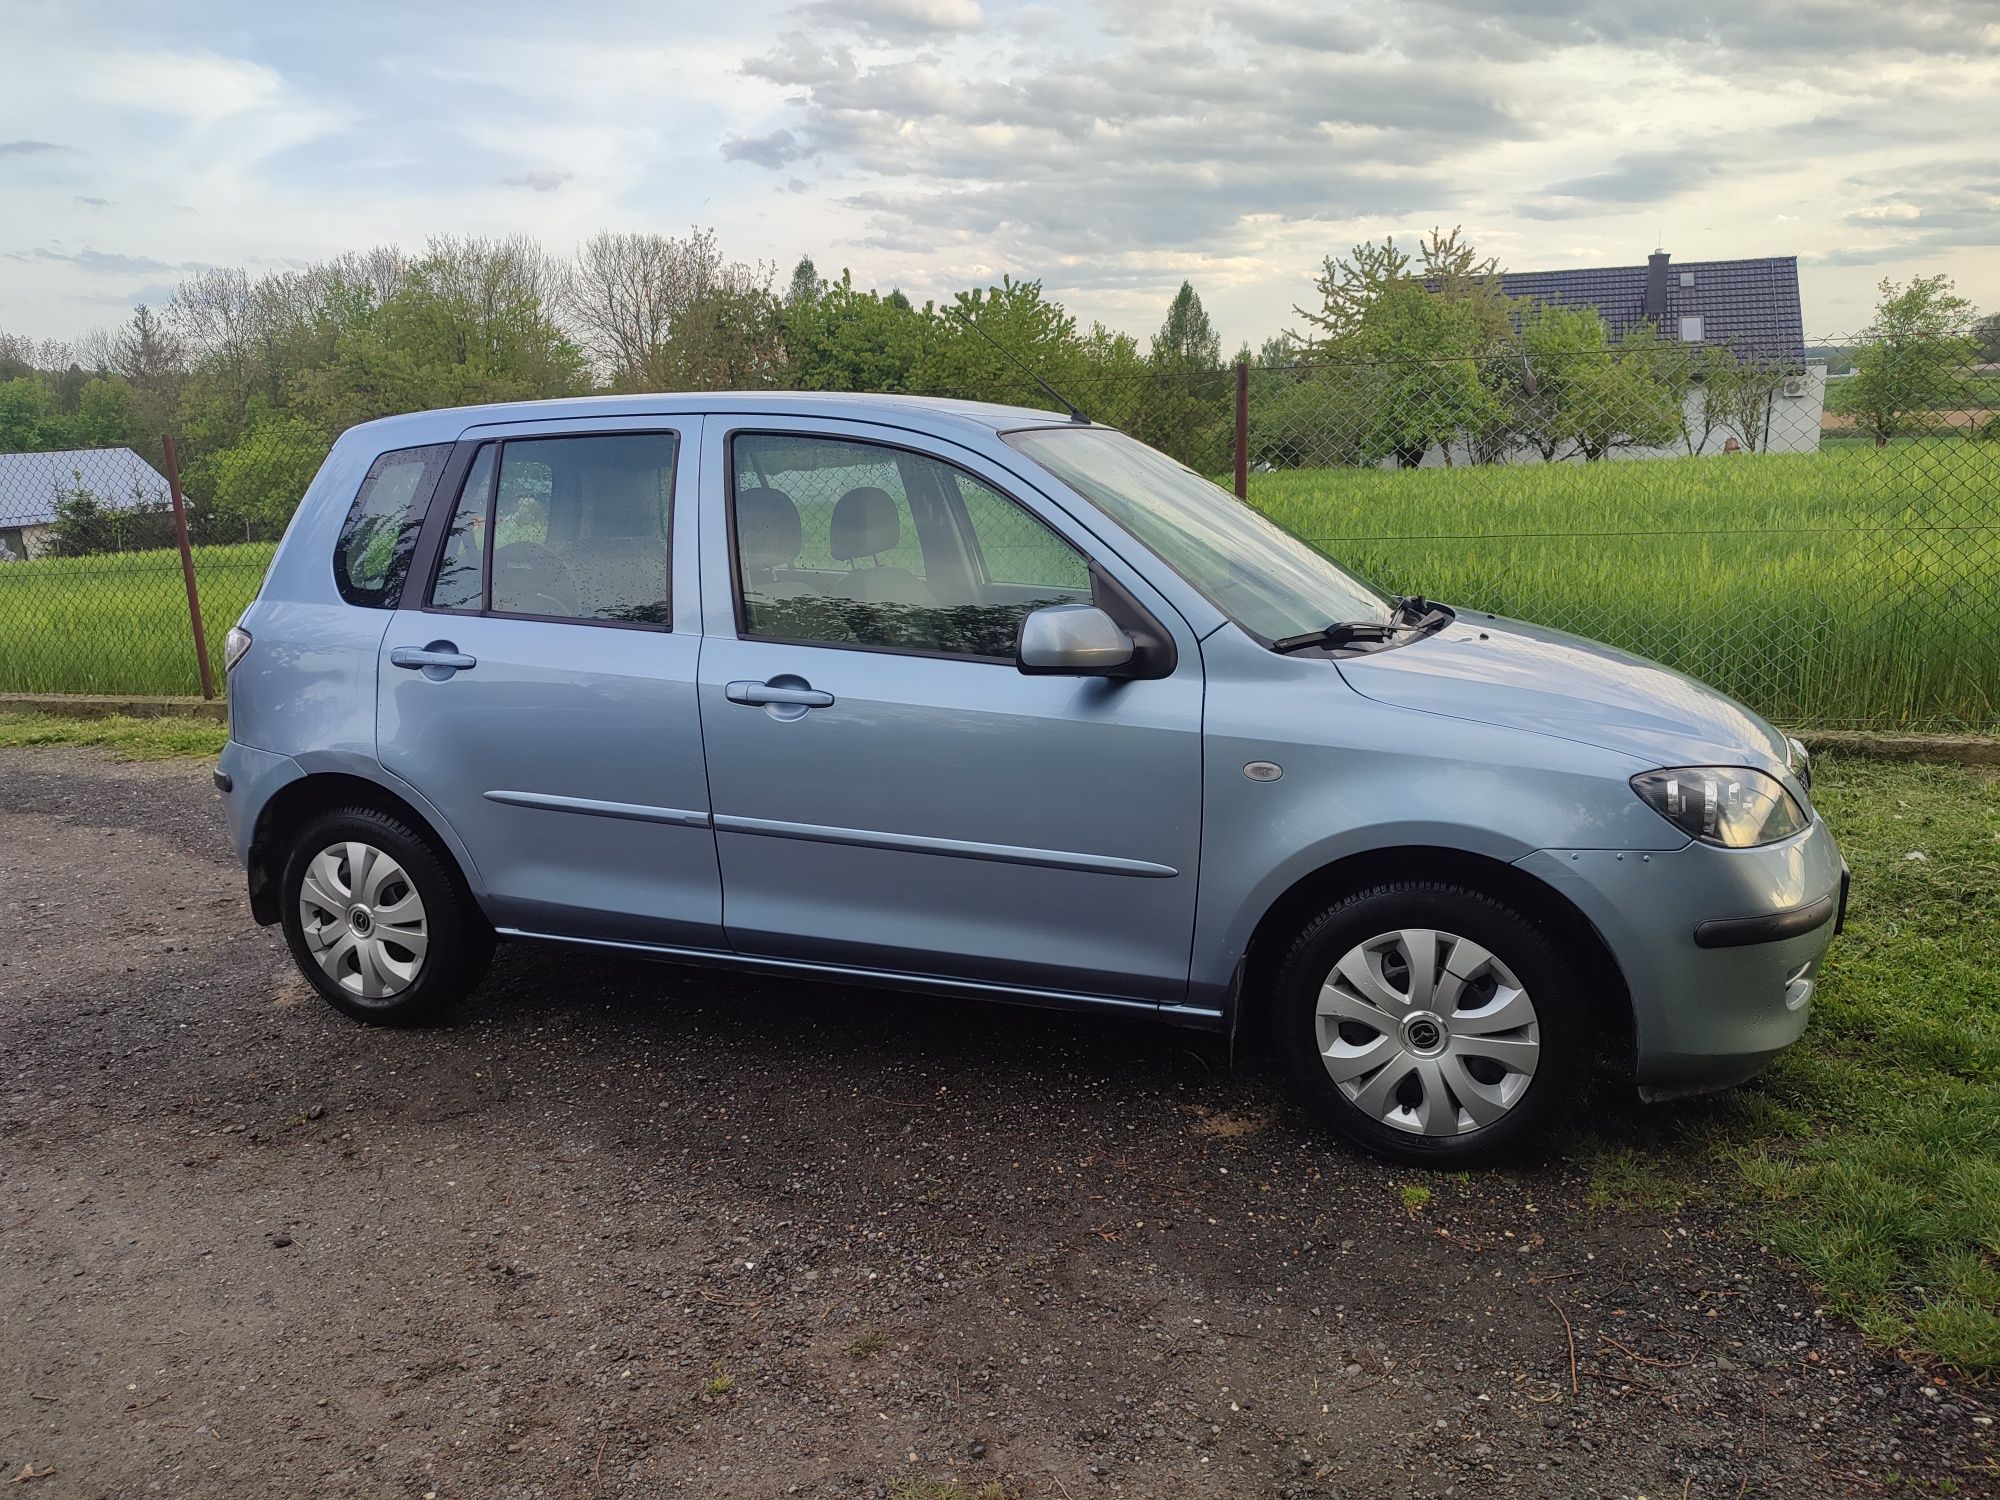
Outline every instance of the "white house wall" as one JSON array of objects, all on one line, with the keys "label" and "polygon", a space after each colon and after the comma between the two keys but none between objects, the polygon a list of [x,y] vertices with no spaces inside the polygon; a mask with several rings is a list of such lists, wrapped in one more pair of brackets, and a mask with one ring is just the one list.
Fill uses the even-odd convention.
[{"label": "white house wall", "polygon": [[[1819,449],[1827,375],[1825,364],[1808,366],[1797,379],[1802,387],[1800,395],[1787,396],[1780,387],[1767,404],[1766,420],[1758,430],[1753,451],[1775,453],[1813,453]],[[1751,448],[1732,426],[1717,426],[1694,456],[1683,441],[1656,447],[1628,447],[1616,449],[1608,456],[1613,460],[1676,458],[1725,454],[1731,439],[1747,450]],[[1688,431],[1700,431],[1702,393],[1697,389],[1689,391],[1685,409]],[[1501,463],[1529,465],[1546,462],[1538,450],[1525,445],[1514,448]],[[1467,466],[1476,462],[1471,455],[1470,444],[1461,440],[1450,444],[1450,465]],[[1419,467],[1436,468],[1447,464],[1444,447],[1432,446]],[[1379,467],[1396,468],[1396,460],[1386,457]],[[1582,462],[1580,455],[1569,455],[1556,461]]]}]

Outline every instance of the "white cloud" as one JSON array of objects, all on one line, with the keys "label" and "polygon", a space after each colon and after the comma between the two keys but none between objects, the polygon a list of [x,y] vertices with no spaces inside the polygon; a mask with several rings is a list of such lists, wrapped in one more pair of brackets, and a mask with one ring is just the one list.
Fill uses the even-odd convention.
[{"label": "white cloud", "polygon": [[920,298],[1005,274],[1041,277],[1081,315],[1147,332],[1182,277],[1193,277],[1230,343],[1284,327],[1321,259],[1363,238],[1457,224],[1514,268],[1637,260],[1661,238],[1682,258],[1800,253],[1809,322],[1822,330],[1864,322],[1876,278],[1944,269],[1983,306],[2000,305],[1993,140],[2000,139],[2000,33],[1989,1],[1703,0],[1643,9],[1615,0],[1413,0],[1392,8],[1335,0],[1076,0],[757,0],[663,14],[643,0],[604,0],[589,25],[525,0],[491,0],[476,32],[426,9],[370,0],[269,25],[260,0],[193,0],[169,14],[126,0],[33,9],[9,19],[12,68],[0,118],[0,328],[67,336],[195,263],[279,265],[440,231],[534,234],[560,252],[595,230],[717,226],[731,255],[788,263],[800,253]]}]

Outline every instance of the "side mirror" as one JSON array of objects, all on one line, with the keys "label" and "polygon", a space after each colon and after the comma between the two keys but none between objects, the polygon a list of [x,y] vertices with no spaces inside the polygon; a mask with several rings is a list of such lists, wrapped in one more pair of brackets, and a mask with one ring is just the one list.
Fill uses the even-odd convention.
[{"label": "side mirror", "polygon": [[1105,611],[1093,605],[1051,605],[1030,612],[1021,623],[1016,668],[1025,675],[1119,676],[1132,664],[1136,649],[1133,639]]}]

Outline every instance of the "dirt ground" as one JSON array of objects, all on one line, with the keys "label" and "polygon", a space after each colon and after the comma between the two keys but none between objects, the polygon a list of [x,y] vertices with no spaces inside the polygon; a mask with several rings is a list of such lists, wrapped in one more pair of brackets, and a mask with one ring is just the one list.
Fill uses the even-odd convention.
[{"label": "dirt ground", "polygon": [[1871,1351],[1714,1208],[1589,1207],[1588,1135],[1522,1171],[1423,1180],[1351,1154],[1291,1113],[1262,1069],[1231,1069],[1217,1045],[1165,1028],[511,948],[456,1025],[422,1033],[369,1030],[344,1021],[293,978],[277,935],[252,926],[201,764],[116,767],[77,751],[0,752],[0,1475],[27,1497],[321,1495],[931,1495],[919,1483],[1001,1484],[1023,1496],[1777,1496],[1995,1492],[1993,1399]]}]

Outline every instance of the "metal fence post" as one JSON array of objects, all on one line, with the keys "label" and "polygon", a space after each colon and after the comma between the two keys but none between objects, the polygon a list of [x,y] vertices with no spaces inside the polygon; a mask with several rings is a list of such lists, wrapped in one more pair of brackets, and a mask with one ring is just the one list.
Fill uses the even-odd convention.
[{"label": "metal fence post", "polygon": [[193,565],[185,505],[181,487],[175,438],[170,434],[162,436],[173,515],[176,541],[180,557],[203,700],[212,700],[216,695]]},{"label": "metal fence post", "polygon": [[1235,366],[1235,416],[1234,423],[1235,445],[1235,493],[1238,499],[1247,501],[1248,466],[1249,390],[1249,367],[1247,361],[1238,361]]}]

